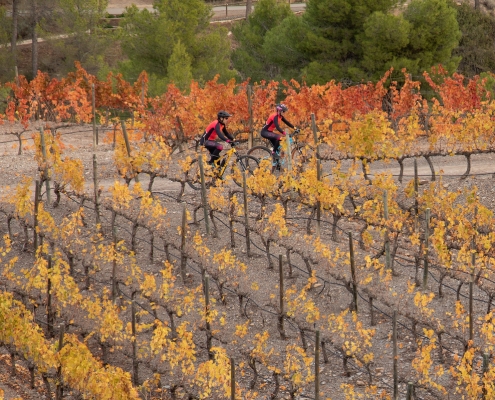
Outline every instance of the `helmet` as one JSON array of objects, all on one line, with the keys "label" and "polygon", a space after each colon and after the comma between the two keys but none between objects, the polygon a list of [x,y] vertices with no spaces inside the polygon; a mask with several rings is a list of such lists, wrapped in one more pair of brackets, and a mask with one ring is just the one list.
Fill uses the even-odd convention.
[{"label": "helmet", "polygon": [[230,115],[227,111],[222,110],[218,112],[217,117],[220,118],[226,118],[231,117],[231,113]]},{"label": "helmet", "polygon": [[276,105],[276,110],[282,112],[286,112],[288,111],[288,107],[285,104],[281,103]]}]

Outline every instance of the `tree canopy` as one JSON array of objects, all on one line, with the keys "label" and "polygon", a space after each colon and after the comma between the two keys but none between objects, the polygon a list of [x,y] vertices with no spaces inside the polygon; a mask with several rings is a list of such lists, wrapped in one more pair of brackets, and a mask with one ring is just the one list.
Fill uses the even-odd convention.
[{"label": "tree canopy", "polygon": [[454,51],[454,55],[458,56],[462,58],[458,68],[459,72],[470,77],[481,74],[485,72],[495,72],[495,17],[483,11],[475,9],[467,3],[461,3],[457,8],[457,18],[462,34],[459,45]]},{"label": "tree canopy", "polygon": [[135,6],[127,8],[122,26],[121,38],[123,51],[128,59],[122,63],[121,68],[126,79],[134,81],[144,69],[150,74],[150,92],[158,92],[172,79],[177,79],[177,71],[183,63],[177,55],[172,58],[174,51],[188,54],[186,58],[190,59],[190,70],[193,78],[201,82],[212,79],[218,73],[223,81],[230,79],[236,75],[230,68],[230,42],[225,28],[210,26],[211,8],[201,0],[159,0],[154,2],[152,11],[140,10]]},{"label": "tree canopy", "polygon": [[[256,3],[255,11],[245,20],[233,26],[232,32],[237,43],[237,46],[232,55],[232,59],[233,65],[240,75],[242,79],[250,78],[254,81],[268,80],[280,78],[281,66],[274,61],[273,57],[279,57],[279,53],[286,52],[288,49],[278,42],[281,37],[287,43],[292,43],[292,39],[289,32],[284,36],[279,37],[272,35],[267,38],[270,43],[276,45],[280,45],[280,47],[274,49],[270,44],[265,44],[265,37],[271,32],[284,20],[291,17],[292,13],[287,3],[281,3],[276,0],[261,0]],[[291,59],[290,55],[284,59]]]},{"label": "tree canopy", "polygon": [[[101,29],[101,20],[105,15],[109,0],[57,0],[54,5],[51,14],[40,20],[39,29],[43,37],[49,44],[50,50],[40,56],[40,67],[53,73],[64,75],[74,70],[75,61],[79,62],[90,73],[103,75],[108,69],[104,59],[104,55],[111,44],[112,36],[107,31],[104,35]],[[60,40],[59,34],[66,35],[65,40]]]},{"label": "tree canopy", "polygon": [[358,81],[379,78],[392,67],[399,72],[403,67],[412,73],[416,74],[440,64],[453,73],[461,58],[452,54],[459,42],[461,35],[456,18],[456,10],[451,0],[413,0],[406,6],[395,0],[308,0],[305,13],[299,18],[288,12],[288,7],[273,0],[260,0],[252,16],[233,33],[239,44],[234,54],[234,64],[242,76],[273,78],[277,77],[305,79],[308,83],[323,83],[332,80],[344,80]]}]

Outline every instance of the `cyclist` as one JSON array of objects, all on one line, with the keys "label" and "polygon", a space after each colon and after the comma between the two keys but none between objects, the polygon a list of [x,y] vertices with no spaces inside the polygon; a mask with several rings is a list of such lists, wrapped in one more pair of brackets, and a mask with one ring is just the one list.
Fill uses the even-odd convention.
[{"label": "cyclist", "polygon": [[[273,146],[272,155],[275,159],[279,158],[280,152],[280,142],[285,135],[285,131],[280,127],[280,122],[282,121],[291,128],[295,129],[294,125],[287,121],[283,115],[284,113],[288,111],[288,107],[286,105],[281,103],[276,105],[276,112],[270,115],[266,122],[261,131],[261,136],[267,139],[271,142]],[[275,133],[276,128],[279,133]]]},{"label": "cyclist", "polygon": [[227,111],[218,111],[217,119],[211,122],[207,127],[200,140],[200,144],[205,146],[208,150],[210,152],[211,158],[208,162],[210,165],[214,165],[215,161],[220,158],[220,153],[223,149],[223,146],[219,143],[214,140],[218,137],[222,140],[233,145],[234,143],[234,137],[228,132],[224,122],[231,116]]}]

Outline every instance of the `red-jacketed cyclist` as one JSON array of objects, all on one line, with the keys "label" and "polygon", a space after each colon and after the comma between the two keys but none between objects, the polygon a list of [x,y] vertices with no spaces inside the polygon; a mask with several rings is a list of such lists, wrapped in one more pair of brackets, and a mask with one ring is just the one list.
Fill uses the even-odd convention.
[{"label": "red-jacketed cyclist", "polygon": [[[273,147],[272,155],[276,158],[280,155],[280,142],[285,136],[285,132],[280,126],[280,122],[284,122],[288,126],[293,129],[295,129],[294,125],[289,122],[285,118],[283,114],[288,111],[288,107],[284,104],[276,104],[276,112],[270,115],[266,122],[261,131],[261,137],[268,139],[272,143]],[[274,132],[276,128],[278,132]]]},{"label": "red-jacketed cyclist", "polygon": [[211,122],[207,127],[200,140],[200,144],[205,146],[208,150],[210,152],[211,158],[208,163],[214,166],[214,162],[219,159],[220,152],[223,150],[223,146],[219,143],[215,141],[217,137],[224,141],[233,145],[234,143],[234,138],[228,131],[225,125],[225,121],[231,116],[228,112],[223,110],[218,112],[217,119]]}]

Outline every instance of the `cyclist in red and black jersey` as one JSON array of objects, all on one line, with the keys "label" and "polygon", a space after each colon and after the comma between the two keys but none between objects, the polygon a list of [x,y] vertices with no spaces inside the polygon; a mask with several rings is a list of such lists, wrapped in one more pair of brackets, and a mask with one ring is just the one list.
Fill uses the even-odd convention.
[{"label": "cyclist in red and black jersey", "polygon": [[210,161],[208,162],[210,165],[214,165],[214,162],[219,159],[220,152],[223,150],[223,146],[219,143],[214,140],[218,137],[222,140],[228,143],[233,143],[234,137],[228,132],[224,122],[231,116],[228,112],[222,110],[218,112],[217,116],[217,120],[212,121],[207,127],[205,131],[200,140],[200,144],[205,146],[209,150],[211,157]]},{"label": "cyclist in red and black jersey", "polygon": [[[285,132],[280,126],[280,122],[283,122],[291,128],[295,129],[294,125],[287,121],[283,115],[284,113],[288,111],[288,107],[284,104],[276,104],[276,112],[270,115],[266,122],[261,131],[261,137],[268,139],[272,143],[273,147],[272,153],[276,158],[279,153],[280,141],[285,136]],[[275,129],[281,133],[275,133]]]}]

